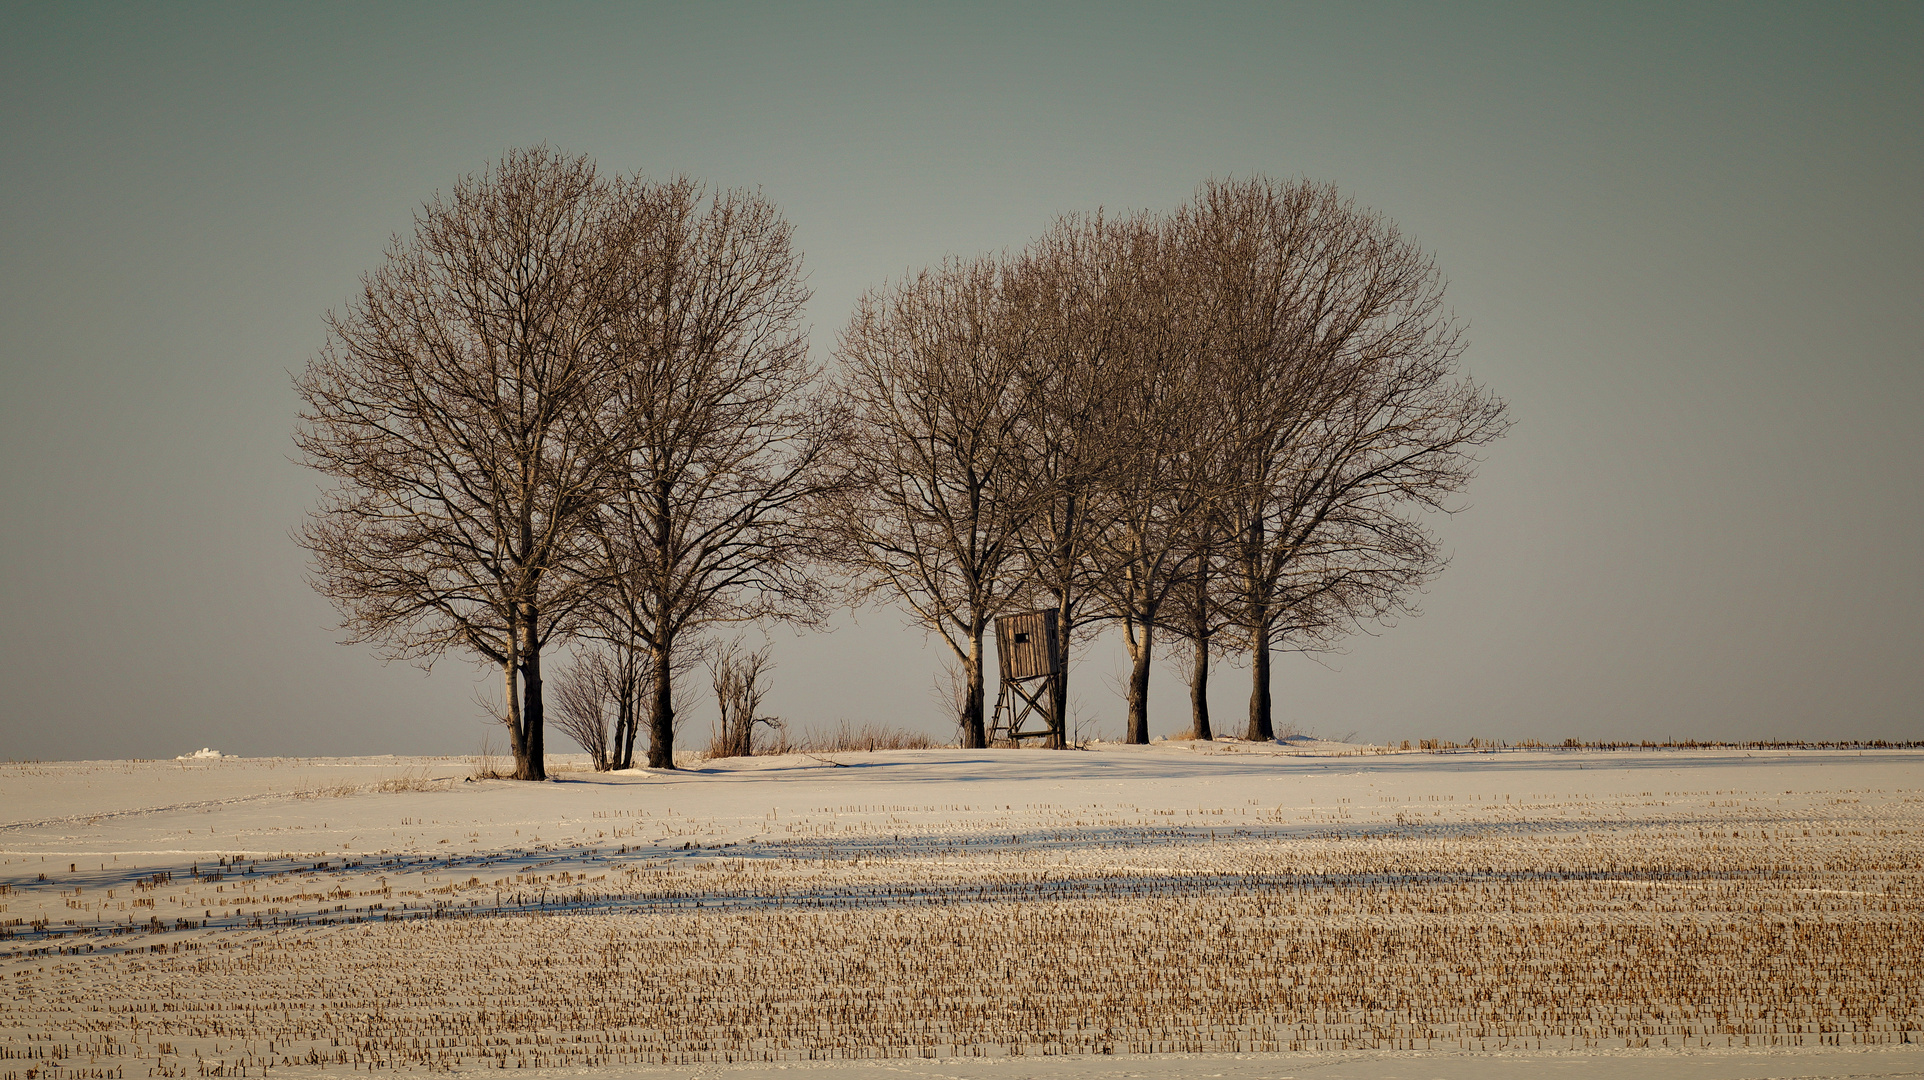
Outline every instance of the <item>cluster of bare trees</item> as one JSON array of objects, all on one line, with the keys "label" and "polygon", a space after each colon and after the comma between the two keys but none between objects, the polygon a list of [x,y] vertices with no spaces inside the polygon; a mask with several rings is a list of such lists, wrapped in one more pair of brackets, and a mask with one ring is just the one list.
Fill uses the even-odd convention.
[{"label": "cluster of bare trees", "polygon": [[1119,625],[1129,653],[1127,740],[1147,742],[1147,691],[1157,633],[1188,640],[1195,734],[1211,736],[1206,689],[1213,657],[1243,651],[1254,674],[1246,736],[1272,739],[1270,657],[1275,650],[1319,650],[1362,623],[1408,610],[1414,591],[1444,563],[1424,515],[1443,510],[1472,477],[1476,450],[1505,431],[1505,406],[1458,371],[1463,342],[1433,261],[1386,221],[1323,184],[1258,180],[1207,184],[1191,203],[1167,214],[1068,216],[1022,253],[944,265],[865,295],[841,339],[838,383],[850,428],[824,462],[835,475],[820,488],[832,555],[866,592],[896,599],[952,648],[967,677],[960,722],[969,745],[986,741],[982,634],[998,614],[1032,605],[1053,608],[1064,631],[1054,706],[1061,731],[1074,630],[1103,622]]},{"label": "cluster of bare trees", "polygon": [[606,649],[571,679],[566,718],[604,765],[628,765],[645,712],[650,766],[673,768],[674,669],[691,636],[708,623],[815,612],[822,593],[804,569],[800,501],[825,431],[808,397],[813,378],[799,315],[808,296],[786,222],[757,194],[599,175],[590,162],[540,149],[519,152],[426,205],[346,310],[330,317],[328,343],[295,382],[305,404],[296,438],[305,463],[332,481],[298,536],[313,556],[313,582],[340,610],[348,637],[427,664],[454,648],[500,668],[517,778],[543,778],[543,654],[562,639],[596,642]]},{"label": "cluster of bare trees", "polygon": [[[1128,739],[1147,741],[1147,687],[1159,633],[1189,642],[1195,733],[1208,738],[1207,682],[1213,658],[1245,652],[1254,672],[1247,736],[1271,738],[1270,654],[1323,647],[1360,623],[1398,613],[1443,560],[1425,520],[1471,479],[1476,449],[1504,432],[1504,405],[1458,372],[1462,341],[1433,262],[1387,222],[1318,183],[1211,182],[1172,214],[1067,216],[1019,254],[949,262],[863,296],[839,343],[837,377],[819,387],[799,318],[808,295],[787,223],[758,195],[599,173],[545,149],[519,152],[426,205],[346,310],[330,317],[328,343],[295,382],[306,404],[296,438],[305,462],[331,481],[298,537],[313,555],[313,584],[339,608],[348,637],[426,664],[455,649],[500,669],[517,777],[543,777],[543,655],[569,640],[580,659],[560,682],[555,723],[606,768],[630,767],[645,723],[649,766],[673,768],[676,679],[713,623],[817,618],[831,598],[888,597],[945,640],[961,664],[960,723],[969,746],[987,742],[983,636],[997,615],[1036,605],[1053,609],[1061,629],[1054,724],[1066,728],[1068,657],[1078,630],[1114,623],[1129,647]],[[711,662],[728,745],[747,753],[757,722],[766,654],[740,653]]]}]

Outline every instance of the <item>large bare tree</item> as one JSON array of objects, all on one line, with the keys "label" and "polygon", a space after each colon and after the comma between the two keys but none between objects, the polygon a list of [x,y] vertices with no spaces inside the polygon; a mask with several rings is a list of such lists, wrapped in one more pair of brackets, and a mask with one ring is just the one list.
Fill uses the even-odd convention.
[{"label": "large bare tree", "polygon": [[1175,221],[1197,266],[1230,412],[1222,508],[1232,540],[1232,586],[1222,601],[1246,640],[1253,670],[1248,738],[1273,739],[1270,658],[1276,648],[1315,647],[1360,622],[1405,609],[1416,587],[1443,567],[1438,545],[1422,520],[1426,511],[1444,511],[1473,476],[1476,450],[1507,429],[1504,403],[1460,374],[1462,328],[1443,304],[1444,283],[1432,260],[1387,221],[1344,198],[1331,185],[1259,179],[1207,184]]},{"label": "large bare tree", "polygon": [[1215,737],[1207,693],[1214,662],[1235,650],[1235,624],[1223,599],[1224,583],[1229,579],[1232,530],[1226,509],[1234,493],[1229,462],[1233,445],[1223,424],[1235,412],[1225,399],[1226,385],[1216,364],[1217,353],[1206,349],[1199,367],[1197,385],[1189,400],[1197,415],[1193,423],[1204,435],[1187,452],[1186,470],[1199,490],[1178,524],[1174,541],[1179,557],[1177,576],[1160,611],[1163,627],[1185,640],[1191,649],[1185,676],[1191,700],[1191,731],[1196,739],[1207,741]]},{"label": "large bare tree", "polygon": [[1103,611],[1121,626],[1131,664],[1126,686],[1125,742],[1148,743],[1148,692],[1157,630],[1168,621],[1165,609],[1205,555],[1193,543],[1212,508],[1219,436],[1207,322],[1198,318],[1195,292],[1176,235],[1163,219],[1145,215],[1106,226],[1091,239],[1109,248],[1103,287],[1115,295],[1106,305],[1119,325],[1114,348],[1118,377],[1110,380],[1112,439],[1106,467],[1095,474],[1090,553],[1096,572],[1089,581]]},{"label": "large bare tree", "polygon": [[621,441],[612,480],[595,510],[597,633],[618,646],[644,649],[651,667],[648,765],[674,769],[674,674],[688,648],[685,634],[711,622],[814,615],[824,594],[807,566],[811,553],[800,504],[815,491],[813,463],[832,427],[829,414],[810,394],[816,373],[809,363],[800,310],[808,297],[790,227],[759,194],[731,190],[709,194],[692,181],[679,180],[638,189],[636,225],[625,234],[622,306],[607,338],[616,362],[606,384],[613,394],[605,416]]},{"label": "large bare tree", "polygon": [[1023,280],[1024,318],[1035,327],[1036,343],[1022,369],[1021,391],[1027,403],[1022,446],[1028,506],[1018,538],[1026,574],[1038,596],[1056,611],[1059,654],[1053,689],[1053,728],[1066,734],[1070,661],[1078,629],[1112,617],[1096,587],[1105,570],[1096,557],[1096,549],[1112,520],[1104,486],[1132,432],[1125,418],[1123,389],[1136,371],[1131,362],[1130,291],[1118,285],[1131,271],[1125,238],[1141,229],[1141,221],[1116,222],[1100,214],[1064,216],[1025,252],[1017,269]]},{"label": "large bare tree", "polygon": [[566,627],[582,596],[582,578],[567,567],[585,552],[587,525],[609,485],[619,435],[607,423],[612,370],[606,336],[621,300],[608,286],[617,280],[624,188],[600,180],[588,160],[536,149],[514,152],[485,174],[468,178],[418,212],[412,237],[394,239],[384,265],[365,279],[359,299],[328,319],[328,342],[295,381],[305,404],[295,439],[306,464],[332,481],[298,536],[312,555],[312,584],[337,605],[350,641],[375,643],[388,654],[430,664],[449,649],[464,650],[501,670],[516,778],[543,779],[542,652]]},{"label": "large bare tree", "polygon": [[848,426],[829,461],[838,481],[820,509],[830,552],[852,574],[859,598],[884,593],[900,601],[924,627],[940,636],[963,669],[959,723],[965,747],[986,746],[983,637],[989,622],[1020,595],[1024,584],[1016,538],[1028,512],[1023,432],[1028,406],[1021,381],[1034,349],[1034,329],[1024,320],[1018,280],[995,258],[953,263],[864,295],[840,340],[838,392],[845,405]]}]

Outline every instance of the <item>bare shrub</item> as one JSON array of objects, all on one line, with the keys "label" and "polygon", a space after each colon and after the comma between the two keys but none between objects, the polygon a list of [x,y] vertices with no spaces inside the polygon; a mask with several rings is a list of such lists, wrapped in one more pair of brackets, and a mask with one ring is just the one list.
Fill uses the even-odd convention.
[{"label": "bare shrub", "polygon": [[470,779],[480,780],[503,779],[512,778],[512,773],[504,768],[491,735],[484,738],[478,751],[469,759],[470,769]]},{"label": "bare shrub", "polygon": [[608,716],[612,688],[599,675],[601,653],[591,652],[584,655],[555,682],[555,711],[548,722],[587,752],[598,771],[606,771],[609,767],[610,726]]},{"label": "bare shrub", "polygon": [[600,648],[584,651],[556,684],[555,717],[550,724],[588,753],[595,771],[630,768],[633,763],[633,749],[644,702],[651,696],[653,670],[638,650],[627,648]]},{"label": "bare shrub", "polygon": [[747,650],[739,639],[711,646],[706,655],[719,711],[719,727],[706,750],[709,758],[752,756],[755,728],[765,726],[779,731],[783,725],[779,718],[760,715],[761,703],[768,689],[763,676],[772,668],[767,645],[758,650]]},{"label": "bare shrub", "polygon": [[973,711],[974,693],[968,667],[949,658],[932,678],[931,691],[938,706],[944,714],[955,718],[958,730],[958,744],[968,745],[973,737],[974,726],[981,718]]}]

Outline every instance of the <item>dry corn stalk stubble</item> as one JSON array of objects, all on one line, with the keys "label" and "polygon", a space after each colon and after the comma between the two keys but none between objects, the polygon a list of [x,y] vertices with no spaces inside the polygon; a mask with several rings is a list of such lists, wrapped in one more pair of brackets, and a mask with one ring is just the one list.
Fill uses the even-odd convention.
[{"label": "dry corn stalk stubble", "polygon": [[[1379,1049],[1562,1049],[1885,1045],[1923,1038],[1924,796],[1837,796],[1775,811],[1761,798],[1530,799],[1440,810],[1428,803],[1333,807],[1288,821],[1264,808],[998,807],[958,828],[953,807],[900,807],[850,825],[826,808],[771,824],[766,843],[663,858],[669,836],[702,837],[702,822],[609,822],[608,843],[660,831],[649,858],[618,852],[597,872],[577,874],[537,851],[507,875],[459,874],[433,890],[368,889],[401,867],[253,879],[248,898],[344,923],[201,931],[112,954],[15,956],[0,1028],[14,1037],[0,1080],[81,1080],[88,1076],[260,1075],[260,1070],[469,1069],[966,1054]],[[215,885],[193,877],[157,883],[142,893],[199,912]],[[1630,806],[1643,819],[1613,823]]]}]

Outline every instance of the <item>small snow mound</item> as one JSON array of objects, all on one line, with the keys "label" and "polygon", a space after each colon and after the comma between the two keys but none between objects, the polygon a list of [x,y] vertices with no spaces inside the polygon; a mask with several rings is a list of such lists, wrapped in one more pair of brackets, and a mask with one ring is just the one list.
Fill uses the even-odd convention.
[{"label": "small snow mound", "polygon": [[177,756],[175,760],[209,760],[222,758],[223,754],[219,751],[204,747],[200,750],[189,754]]},{"label": "small snow mound", "polygon": [[1338,739],[1323,738],[1312,734],[1291,733],[1275,739],[1276,744],[1297,752],[1314,754],[1343,753],[1355,752],[1367,744],[1352,743]]}]

